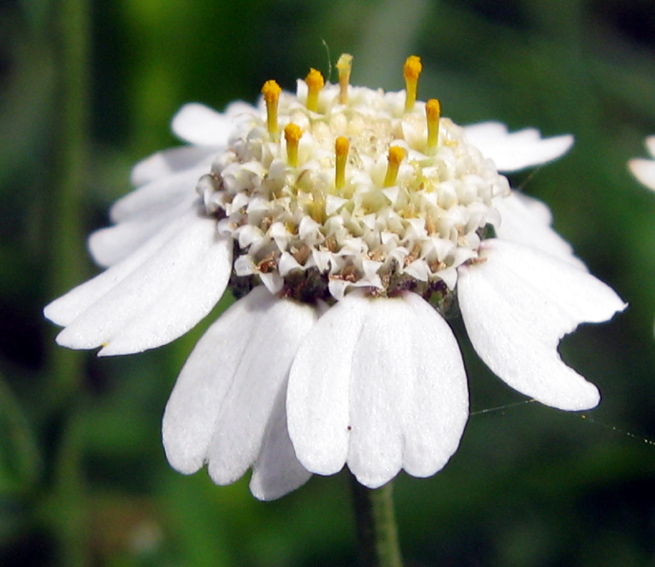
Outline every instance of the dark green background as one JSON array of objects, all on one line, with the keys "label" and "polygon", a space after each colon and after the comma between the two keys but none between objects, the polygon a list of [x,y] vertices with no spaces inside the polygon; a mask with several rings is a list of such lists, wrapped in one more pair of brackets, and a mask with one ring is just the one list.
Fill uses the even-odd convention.
[{"label": "dark green background", "polygon": [[160,418],[175,377],[202,329],[155,352],[114,359],[96,359],[92,353],[72,353],[54,346],[55,329],[41,318],[42,306],[96,271],[84,250],[86,234],[107,223],[108,204],[129,190],[129,165],[150,153],[177,143],[167,129],[172,115],[182,103],[194,100],[219,108],[236,98],[254,101],[263,82],[271,77],[290,90],[312,65],[326,72],[342,51],[355,55],[352,83],[402,89],[402,64],[407,54],[421,55],[424,65],[418,96],[441,98],[445,114],[462,124],[489,119],[501,120],[514,129],[535,125],[548,135],[574,133],[574,151],[556,163],[511,180],[552,207],[556,226],[595,273],[614,287],[631,307],[608,324],[584,327],[561,343],[564,358],[602,389],[601,407],[581,417],[527,402],[487,372],[466,347],[473,412],[459,451],[443,472],[423,481],[399,475],[396,492],[400,534],[407,566],[655,566],[655,446],[644,439],[655,439],[655,248],[655,197],[630,177],[625,161],[644,154],[643,137],[655,132],[655,8],[651,0],[360,1],[170,0],[123,0],[112,2],[8,0],[0,8],[0,566],[311,566],[356,564],[355,538],[346,477],[313,478],[309,484],[275,503],[260,503],[249,495],[246,479],[230,487],[214,487],[204,471],[187,478],[168,468],[160,444]]}]

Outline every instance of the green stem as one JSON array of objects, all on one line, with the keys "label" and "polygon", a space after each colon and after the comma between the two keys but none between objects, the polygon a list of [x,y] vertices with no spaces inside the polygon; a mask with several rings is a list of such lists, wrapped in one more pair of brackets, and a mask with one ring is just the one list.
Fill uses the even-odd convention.
[{"label": "green stem", "polygon": [[394,511],[391,482],[377,489],[370,489],[360,484],[351,473],[350,478],[352,495],[357,527],[361,561],[364,567],[402,567],[402,563]]},{"label": "green stem", "polygon": [[56,12],[53,41],[57,65],[57,77],[55,127],[53,144],[54,156],[52,185],[55,192],[51,213],[53,234],[52,249],[53,272],[51,276],[53,291],[59,293],[66,291],[73,285],[78,284],[82,272],[84,248],[81,238],[82,228],[81,199],[88,184],[88,180],[89,65],[88,55],[90,39],[89,11],[85,0],[59,0],[53,4]]},{"label": "green stem", "polygon": [[[90,15],[86,0],[54,0],[51,5],[53,12],[52,41],[57,67],[54,129],[52,142],[53,158],[50,190],[52,197],[49,213],[50,222],[50,294],[52,298],[59,296],[81,282],[85,271],[85,250],[82,233],[82,197],[87,185],[88,173],[89,71]],[[60,407],[74,397],[79,390],[81,379],[81,357],[76,353],[51,345],[52,387],[52,406]]]},{"label": "green stem", "polygon": [[[49,261],[50,298],[54,298],[82,281],[84,247],[82,243],[82,195],[88,184],[88,164],[89,80],[90,10],[88,0],[53,0],[50,4],[52,16],[49,30],[57,67],[55,109],[53,113],[52,166],[49,186],[50,252]],[[52,341],[49,359],[49,404],[53,419],[63,418],[62,433],[56,448],[52,491],[43,504],[57,541],[57,564],[63,567],[83,567],[91,564],[88,549],[88,504],[86,498],[82,465],[81,404],[84,372],[81,354],[55,346]]]}]

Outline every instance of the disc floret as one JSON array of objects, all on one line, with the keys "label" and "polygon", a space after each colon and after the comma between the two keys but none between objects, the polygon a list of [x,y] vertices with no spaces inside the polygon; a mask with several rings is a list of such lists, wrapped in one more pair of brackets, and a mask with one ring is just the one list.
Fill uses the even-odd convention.
[{"label": "disc floret", "polygon": [[[305,81],[299,81],[297,94],[276,93],[276,121],[285,136],[274,136],[271,124],[271,104],[264,89],[265,114],[252,117],[232,140],[229,148],[215,160],[211,173],[198,184],[208,213],[217,217],[219,234],[230,235],[235,242],[234,272],[240,289],[263,283],[271,291],[304,300],[340,300],[350,288],[361,288],[374,295],[390,295],[410,289],[428,297],[437,292],[442,300],[456,287],[458,266],[477,259],[481,238],[500,219],[492,201],[509,193],[508,181],[467,141],[463,130],[442,116],[438,101],[414,101],[408,110],[409,92],[388,93],[350,85],[343,79],[344,67],[350,75],[351,57],[341,57],[340,85],[324,84],[320,72],[312,70]],[[415,59],[408,70],[416,71]]]}]

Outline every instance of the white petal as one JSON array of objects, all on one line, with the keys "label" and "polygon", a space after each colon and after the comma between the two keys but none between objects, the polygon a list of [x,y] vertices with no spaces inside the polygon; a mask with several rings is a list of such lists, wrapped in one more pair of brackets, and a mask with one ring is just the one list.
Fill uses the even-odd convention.
[{"label": "white petal", "polygon": [[292,270],[301,269],[302,271],[302,266],[298,262],[291,254],[285,251],[281,255],[278,261],[278,269],[281,276],[286,277]]},{"label": "white petal", "polygon": [[408,274],[414,278],[420,281],[427,281],[431,273],[428,265],[426,261],[419,259],[412,262],[404,268],[404,273]]},{"label": "white petal", "polygon": [[255,497],[261,500],[274,500],[294,490],[309,480],[312,474],[304,468],[297,458],[287,429],[286,398],[286,388],[282,388],[278,394],[279,400],[275,404],[273,412],[269,420],[261,451],[254,465],[250,485],[250,490]]},{"label": "white petal", "polygon": [[508,240],[531,246],[555,256],[585,270],[587,269],[584,263],[574,255],[571,245],[565,240],[551,227],[552,217],[547,206],[542,202],[513,190],[508,197],[496,199],[493,204],[501,214],[501,222],[495,229],[497,237],[503,240]]},{"label": "white petal", "polygon": [[651,156],[655,158],[655,136],[648,136],[645,141],[645,145],[647,149]]},{"label": "white petal", "polygon": [[540,132],[535,129],[526,129],[515,132],[509,133],[505,125],[498,122],[485,122],[464,127],[469,142],[478,148],[484,156],[493,160],[499,171],[510,172],[549,162],[565,154],[573,146],[574,138],[570,135],[564,135],[548,138],[541,138]]},{"label": "white petal", "polygon": [[500,240],[487,240],[483,245],[481,263],[461,267],[459,271],[458,296],[460,307],[468,334],[477,353],[495,374],[516,390],[543,403],[565,410],[577,410],[588,409],[599,404],[599,395],[596,387],[563,363],[557,351],[558,343],[564,335],[573,331],[581,322],[604,322],[626,307],[612,289],[588,273],[539,250]]},{"label": "white petal", "polygon": [[331,296],[338,301],[340,301],[344,298],[346,291],[351,285],[349,281],[341,279],[334,279],[330,278],[328,285],[328,289]]},{"label": "white petal", "polygon": [[234,130],[238,121],[255,112],[254,108],[243,103],[233,103],[224,113],[220,113],[208,107],[198,103],[190,103],[183,106],[173,118],[171,127],[174,133],[184,141],[201,146],[212,146],[221,148],[227,145],[230,136]]},{"label": "white petal", "polygon": [[169,210],[192,196],[197,199],[196,187],[201,176],[208,172],[208,166],[203,164],[199,166],[160,178],[150,182],[129,193],[114,203],[110,210],[110,219],[116,223],[139,218],[148,218]]},{"label": "white petal", "polygon": [[299,459],[308,470],[321,474],[337,473],[346,462],[361,483],[370,487],[380,486],[395,476],[402,467],[415,476],[427,476],[442,468],[457,447],[467,418],[468,406],[466,378],[457,343],[445,321],[419,296],[409,293],[397,298],[367,298],[357,293],[351,293],[333,307],[320,319],[300,348],[291,369],[287,405],[290,435]]},{"label": "white petal", "polygon": [[166,243],[175,238],[180,231],[184,230],[191,221],[196,220],[188,215],[184,218],[180,218],[169,224],[151,238],[133,254],[112,268],[101,273],[87,282],[78,286],[61,297],[50,303],[44,310],[45,316],[56,324],[62,326],[67,326],[124,279],[130,275],[159,251]]},{"label": "white petal", "polygon": [[108,267],[119,262],[135,251],[151,237],[160,230],[173,221],[193,209],[198,197],[190,191],[185,195],[180,194],[170,201],[170,208],[154,211],[150,214],[146,213],[119,223],[113,226],[98,230],[89,237],[88,244],[89,250],[95,262],[101,266]]},{"label": "white petal", "polygon": [[634,176],[643,184],[651,190],[655,191],[655,160],[651,160],[637,158],[629,160],[628,165]]},{"label": "white petal", "polygon": [[269,291],[271,294],[275,295],[281,291],[284,285],[284,280],[278,273],[274,272],[268,273],[259,273],[259,276],[262,283]]},{"label": "white petal", "polygon": [[[289,368],[299,343],[315,322],[317,313],[313,308],[290,300],[279,300],[270,295],[267,290],[259,286],[229,309],[209,329],[198,343],[182,370],[167,405],[163,421],[163,436],[166,453],[172,466],[186,474],[194,472],[208,461],[211,478],[219,484],[232,483],[257,461],[259,484],[255,483],[262,497],[277,497],[284,488],[293,489],[307,479],[294,456],[285,446],[284,402]],[[276,448],[283,448],[288,461],[281,460],[283,453],[273,457],[268,453]]]},{"label": "white petal", "polygon": [[204,164],[208,172],[213,158],[218,152],[218,148],[209,147],[182,146],[158,152],[140,161],[133,168],[131,174],[131,183],[135,186],[139,186],[172,174],[177,173]]},{"label": "white petal", "polygon": [[56,323],[67,327],[56,337],[59,344],[76,349],[102,346],[101,355],[134,353],[165,344],[184,334],[209,312],[224,292],[230,275],[232,246],[230,240],[215,237],[215,221],[188,214],[154,236],[133,254],[96,277],[72,290],[46,307],[44,315]]},{"label": "white petal", "polygon": [[457,270],[451,267],[449,267],[444,270],[438,272],[439,277],[441,278],[450,290],[454,289],[457,282],[457,277],[458,275]]},{"label": "white petal", "polygon": [[320,319],[299,350],[290,371],[287,405],[289,432],[298,457],[307,469],[318,474],[333,474],[341,470],[348,456],[350,417],[350,386],[353,360],[357,346],[357,341],[369,305],[367,301],[354,294],[350,294],[326,312]]},{"label": "white petal", "polygon": [[343,198],[331,195],[328,194],[326,198],[326,213],[328,216],[332,215],[338,211],[342,206],[348,202],[348,200]]}]

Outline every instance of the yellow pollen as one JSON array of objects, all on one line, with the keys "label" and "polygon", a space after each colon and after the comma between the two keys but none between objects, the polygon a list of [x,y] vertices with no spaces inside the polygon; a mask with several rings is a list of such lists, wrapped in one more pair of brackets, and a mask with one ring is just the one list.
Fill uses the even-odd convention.
[{"label": "yellow pollen", "polygon": [[262,93],[265,101],[267,112],[267,128],[272,140],[277,141],[279,137],[278,116],[278,103],[280,94],[282,89],[277,82],[273,80],[269,80],[262,86]]},{"label": "yellow pollen", "polygon": [[421,58],[417,56],[409,56],[405,62],[404,67],[404,75],[406,86],[406,96],[405,111],[408,112],[412,110],[416,101],[418,80],[420,74],[422,70]]},{"label": "yellow pollen", "polygon": [[287,158],[289,166],[294,167],[298,167],[298,150],[299,142],[302,136],[302,130],[297,124],[289,123],[284,130],[285,138],[287,146]]},{"label": "yellow pollen", "polygon": [[346,137],[340,136],[335,141],[336,164],[335,171],[335,185],[338,190],[345,186],[345,173],[346,163],[348,155],[350,143]]},{"label": "yellow pollen", "polygon": [[389,148],[388,159],[388,166],[384,183],[384,187],[390,187],[395,186],[400,165],[405,156],[405,150],[401,147],[397,146],[393,146]]},{"label": "yellow pollen", "polygon": [[305,80],[308,87],[307,103],[306,104],[307,109],[313,112],[318,112],[318,96],[324,85],[324,79],[322,75],[318,70],[311,68],[310,71]]},{"label": "yellow pollen", "polygon": [[436,99],[429,99],[426,104],[427,126],[428,133],[427,136],[427,143],[428,153],[433,153],[437,146],[439,135],[439,127],[441,111],[441,107],[440,102]]},{"label": "yellow pollen", "polygon": [[347,104],[348,100],[348,88],[352,65],[352,55],[346,54],[342,54],[337,61],[336,66],[338,70],[340,90],[339,99],[340,104]]}]

